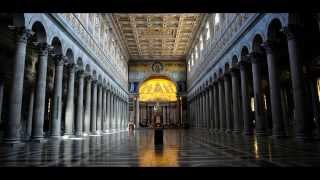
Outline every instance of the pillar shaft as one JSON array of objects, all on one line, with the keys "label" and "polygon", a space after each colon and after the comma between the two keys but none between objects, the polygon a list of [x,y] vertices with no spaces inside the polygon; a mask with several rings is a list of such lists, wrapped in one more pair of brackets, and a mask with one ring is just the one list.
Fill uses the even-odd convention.
[{"label": "pillar shaft", "polygon": [[83,100],[84,82],[84,76],[85,76],[83,71],[79,71],[79,79],[78,86],[77,103],[76,122],[75,131],[75,135],[77,136],[81,136],[83,131]]},{"label": "pillar shaft", "polygon": [[298,34],[300,30],[297,25],[290,25],[286,30],[288,38],[288,48],[289,54],[290,68],[292,84],[294,100],[294,105],[295,109],[294,114],[296,125],[295,129],[297,138],[310,138],[312,135],[311,127],[312,123],[312,120],[308,111],[308,102],[307,98],[308,96],[306,91],[305,86],[302,67],[302,62],[303,60],[301,55],[300,48],[298,40]]},{"label": "pillar shaft", "polygon": [[48,49],[47,44],[41,44],[40,46],[40,50],[38,60],[38,67],[36,83],[35,103],[34,106],[34,121],[32,124],[32,139],[41,139],[43,138],[43,134],[44,116],[45,110],[46,90],[47,69],[48,53]]},{"label": "pillar shaft", "polygon": [[265,135],[267,130],[266,118],[265,117],[264,103],[263,96],[261,72],[261,63],[262,65],[260,54],[259,56],[256,52],[251,54],[252,66],[253,85],[254,95],[254,104],[256,128],[256,134],[261,135]]},{"label": "pillar shaft", "polygon": [[225,74],[224,77],[224,81],[225,99],[225,110],[226,116],[225,114],[226,120],[226,131],[228,132],[232,131],[233,126],[232,117],[232,96],[231,87],[230,76],[229,74]]},{"label": "pillar shaft", "polygon": [[62,92],[63,70],[64,60],[62,56],[56,56],[55,59],[56,66],[55,67],[54,89],[53,106],[52,112],[51,131],[51,136],[53,137],[62,135],[61,134],[61,122],[62,102]]},{"label": "pillar shaft", "polygon": [[219,109],[221,109],[218,107],[222,105],[219,105],[219,91],[218,84],[217,82],[212,86],[214,86],[213,90],[214,102],[214,117],[215,129],[216,133],[218,131],[220,127],[219,125],[220,113]]},{"label": "pillar shaft", "polygon": [[67,98],[65,116],[65,130],[64,135],[71,135],[73,134],[73,130],[74,112],[74,89],[75,71],[75,65],[73,64],[69,64],[68,70],[69,69],[68,85]]},{"label": "pillar shaft", "polygon": [[92,77],[88,76],[86,78],[86,89],[85,106],[84,122],[84,126],[83,128],[85,133],[88,134],[90,133],[90,128],[91,112],[91,92],[92,94],[91,89],[92,83],[91,78]]},{"label": "pillar shaft", "polygon": [[106,104],[107,102],[106,109],[106,129],[109,130],[110,128],[110,113],[111,115],[110,110],[111,103],[110,100],[111,102],[110,92],[108,89],[106,92],[107,100]]},{"label": "pillar shaft", "polygon": [[101,133],[102,119],[102,85],[100,84],[99,83],[98,87],[97,108],[97,132],[100,133]]},{"label": "pillar shaft", "polygon": [[248,63],[241,61],[240,64],[241,86],[242,108],[242,112],[244,127],[244,133],[247,135],[251,135],[252,133],[252,122],[250,118],[250,111],[249,96],[248,87],[249,89],[247,64]]},{"label": "pillar shaft", "polygon": [[28,111],[27,127],[27,137],[29,138],[31,137],[32,129],[33,112],[34,108],[34,100],[35,92],[34,87],[31,87],[30,90],[29,104]]},{"label": "pillar shaft", "polygon": [[272,44],[272,42],[265,42],[264,45],[265,48],[267,53],[268,73],[269,77],[269,82],[271,101],[272,121],[273,125],[272,128],[273,132],[273,136],[283,136],[285,135],[284,130],[284,122],[282,116],[281,96],[280,85],[279,69],[277,63],[279,60],[276,59],[276,53],[275,44]]},{"label": "pillar shaft", "polygon": [[13,75],[11,87],[11,91],[9,103],[9,117],[6,128],[4,136],[4,140],[8,142],[15,142],[19,141],[19,134],[18,132],[21,120],[21,111],[23,91],[24,72],[25,66],[26,48],[27,44],[27,40],[31,35],[31,31],[29,30],[23,29],[19,29],[15,49],[15,53],[13,61]]},{"label": "pillar shaft", "polygon": [[92,82],[92,94],[91,111],[91,116],[90,129],[92,134],[97,134],[97,82],[98,81],[94,80]]},{"label": "pillar shaft", "polygon": [[220,79],[218,83],[219,89],[219,112],[220,118],[219,116],[220,124],[220,131],[223,132],[225,131],[226,125],[226,120],[225,116],[226,114],[225,107],[225,103],[224,86],[224,80],[222,79]]},{"label": "pillar shaft", "polygon": [[232,102],[233,108],[232,107],[233,113],[233,121],[234,123],[233,132],[240,132],[242,128],[240,120],[240,111],[239,106],[240,108],[239,95],[239,80],[238,75],[239,75],[235,69],[231,69],[232,88],[232,98],[233,104]]},{"label": "pillar shaft", "polygon": [[106,118],[107,120],[106,115],[107,115],[106,112],[107,114],[106,110],[107,112],[106,107],[107,105],[106,100],[107,102],[106,92],[106,88],[103,88],[102,103],[103,106],[102,111],[102,131],[105,132],[106,132]]}]

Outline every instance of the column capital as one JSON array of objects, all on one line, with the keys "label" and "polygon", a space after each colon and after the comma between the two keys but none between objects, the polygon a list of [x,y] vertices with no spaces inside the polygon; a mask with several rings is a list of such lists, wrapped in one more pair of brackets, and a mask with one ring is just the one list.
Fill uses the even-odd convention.
[{"label": "column capital", "polygon": [[27,40],[32,36],[35,34],[31,29],[27,29],[24,27],[19,27],[12,25],[10,25],[7,27],[15,33],[15,37],[17,38],[17,42],[27,43]]},{"label": "column capital", "polygon": [[49,55],[47,54],[51,53],[51,51],[53,47],[47,43],[45,42],[40,42],[42,43],[38,42],[33,42],[34,46],[37,48],[38,48],[39,55],[42,56]]},{"label": "column capital", "polygon": [[296,24],[290,24],[287,26],[282,28],[281,31],[286,34],[288,40],[291,40],[296,39],[300,37],[302,32],[302,27]]},{"label": "column capital", "polygon": [[55,55],[53,58],[56,66],[60,66],[64,65],[67,59],[66,56],[62,55]]},{"label": "column capital", "polygon": [[71,71],[69,72],[73,72],[74,74],[76,67],[75,63],[67,63],[67,68]]},{"label": "column capital", "polygon": [[251,63],[260,63],[261,62],[262,54],[260,53],[255,52],[251,52],[249,55],[251,60]]},{"label": "column capital", "polygon": [[267,54],[271,54],[276,50],[278,46],[278,42],[269,40],[265,41],[260,45],[266,50],[266,52]]}]

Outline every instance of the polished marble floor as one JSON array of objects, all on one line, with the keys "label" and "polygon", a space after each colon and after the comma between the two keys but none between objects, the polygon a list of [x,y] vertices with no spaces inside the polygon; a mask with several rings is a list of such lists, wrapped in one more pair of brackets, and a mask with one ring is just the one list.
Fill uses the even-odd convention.
[{"label": "polished marble floor", "polygon": [[315,141],[303,142],[288,138],[284,139],[273,139],[269,137],[249,137],[241,135],[223,134],[211,134],[203,130],[186,130],[168,129],[164,130],[164,146],[155,146],[153,136],[154,132],[150,129],[140,129],[133,132],[123,131],[117,131],[99,136],[89,136],[82,138],[71,138],[50,140],[43,142],[31,142],[15,146],[7,146],[2,144],[0,147],[0,166],[76,166],[114,166],[118,167],[135,166],[139,167],[152,166],[165,166],[174,167],[181,166],[194,167],[198,166],[231,167],[247,167],[294,166],[320,166],[320,141]]}]

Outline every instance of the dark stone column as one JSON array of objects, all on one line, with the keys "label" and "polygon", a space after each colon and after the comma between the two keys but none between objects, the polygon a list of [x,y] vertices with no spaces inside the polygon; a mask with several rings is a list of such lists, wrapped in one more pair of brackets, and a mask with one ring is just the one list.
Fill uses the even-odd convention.
[{"label": "dark stone column", "polygon": [[213,104],[213,88],[212,83],[209,87],[209,107],[208,105],[209,116],[208,121],[209,119],[209,126],[210,132],[212,132],[214,128],[213,119],[213,111],[214,113]]},{"label": "dark stone column", "polygon": [[210,123],[209,125],[210,120],[210,116],[209,114],[210,112],[209,105],[210,107],[209,102],[209,87],[207,87],[205,93],[205,102],[206,118],[206,122],[205,120],[206,124],[206,129],[210,130]]},{"label": "dark stone column", "polygon": [[29,138],[31,137],[32,129],[33,112],[34,110],[34,100],[35,92],[34,87],[31,87],[30,90],[29,102],[28,113],[27,128],[27,137]]},{"label": "dark stone column", "polygon": [[71,135],[73,134],[73,130],[74,112],[74,89],[75,71],[75,64],[69,64],[68,66],[69,72],[68,87],[67,100],[66,104],[65,121],[65,130],[64,135]]},{"label": "dark stone column", "polygon": [[219,124],[220,115],[219,108],[220,110],[219,99],[219,92],[218,81],[216,81],[215,83],[214,81],[213,88],[214,106],[214,118],[215,128],[215,132],[219,132],[218,131],[220,127]]},{"label": "dark stone column", "polygon": [[2,115],[3,102],[4,88],[4,83],[1,79],[0,82],[0,125],[2,121],[2,117],[1,119]]},{"label": "dark stone column", "polygon": [[61,136],[61,123],[62,103],[62,91],[63,87],[62,83],[63,79],[63,68],[65,60],[65,57],[58,55],[59,56],[55,56],[55,65],[56,63],[55,69],[54,88],[53,106],[52,111],[51,131],[51,137],[57,137]]},{"label": "dark stone column", "polygon": [[95,78],[92,82],[92,94],[91,98],[92,96],[91,109],[91,119],[90,126],[91,134],[97,134],[97,123],[96,125],[97,121],[97,81]]},{"label": "dark stone column", "polygon": [[234,124],[233,131],[234,132],[236,133],[241,132],[242,126],[241,128],[240,115],[240,108],[239,110],[240,105],[239,96],[240,98],[239,92],[240,94],[239,83],[239,74],[237,69],[233,68],[231,68],[232,87],[232,91],[233,107],[233,120]]},{"label": "dark stone column", "polygon": [[253,132],[252,126],[253,126],[250,116],[250,105],[248,87],[249,89],[248,77],[248,73],[247,66],[248,66],[247,62],[243,61],[240,61],[240,70],[241,80],[242,106],[242,112],[244,127],[244,134],[249,135],[251,135]]},{"label": "dark stone column", "polygon": [[219,115],[220,125],[220,132],[224,132],[226,127],[225,124],[226,124],[226,120],[225,116],[226,114],[225,107],[225,103],[224,86],[224,81],[223,77],[221,77],[218,82],[219,96],[219,113],[220,117]]},{"label": "dark stone column", "polygon": [[307,99],[308,97],[305,85],[305,80],[303,76],[302,63],[303,60],[301,54],[299,38],[299,33],[302,31],[298,27],[298,25],[290,25],[284,29],[287,34],[288,42],[288,47],[290,64],[290,68],[292,84],[293,89],[294,103],[295,110],[294,116],[296,124],[295,131],[296,129],[296,137],[305,139],[306,138],[312,138],[312,129],[311,131],[312,122],[311,115],[308,110],[309,105]]},{"label": "dark stone column", "polygon": [[102,84],[99,84],[98,87],[97,108],[97,133],[100,134],[101,132],[102,115]]},{"label": "dark stone column", "polygon": [[78,136],[82,136],[83,128],[83,99],[84,83],[84,79],[85,75],[83,70],[79,70],[81,71],[78,71],[79,79],[78,85],[77,102],[76,122],[75,131],[75,135]]},{"label": "dark stone column", "polygon": [[43,134],[44,116],[45,110],[46,90],[47,69],[48,53],[48,45],[45,43],[41,43],[43,44],[39,44],[39,48],[38,66],[36,84],[35,100],[34,109],[34,120],[32,124],[32,137],[30,137],[34,140],[39,140],[43,139]]},{"label": "dark stone column", "polygon": [[102,102],[102,107],[103,105],[102,110],[102,131],[105,132],[106,132],[106,118],[107,120],[106,115],[107,115],[106,112],[107,114],[106,110],[107,112],[106,108],[107,104],[106,101],[107,103],[106,91],[107,91],[105,87],[103,87],[102,91],[103,89]]},{"label": "dark stone column", "polygon": [[90,132],[90,127],[91,111],[91,89],[92,83],[91,79],[92,80],[90,75],[86,77],[86,88],[85,107],[84,121],[84,125],[83,130],[84,128],[84,132],[87,136]]},{"label": "dark stone column", "polygon": [[252,65],[252,69],[254,96],[255,116],[256,126],[255,130],[257,135],[266,135],[267,131],[267,127],[265,115],[263,95],[262,87],[261,68],[262,61],[261,58],[262,58],[260,54],[254,52],[250,54]]},{"label": "dark stone column", "polygon": [[15,53],[13,61],[13,71],[12,75],[13,75],[11,86],[11,90],[9,104],[9,116],[4,135],[4,141],[10,143],[15,143],[20,141],[19,132],[19,127],[21,120],[21,111],[23,91],[24,74],[25,64],[26,53],[27,39],[34,33],[30,30],[20,28],[16,28],[17,37],[15,47]]},{"label": "dark stone column", "polygon": [[272,128],[273,132],[273,136],[280,137],[285,135],[284,126],[284,122],[282,118],[281,94],[280,89],[280,81],[278,63],[279,59],[277,59],[276,50],[276,44],[273,43],[269,41],[263,43],[263,45],[266,50],[267,56],[268,69],[269,81],[271,105],[272,117],[273,126]]},{"label": "dark stone column", "polygon": [[109,121],[110,125],[110,128],[111,130],[114,129],[114,123],[113,125],[114,121],[114,96],[113,92],[110,92],[111,101],[110,112],[110,123]]},{"label": "dark stone column", "polygon": [[111,113],[110,111],[111,107],[110,109],[111,103],[111,99],[110,94],[111,94],[109,89],[107,89],[106,92],[107,99],[106,112],[106,129],[109,130],[110,128],[110,115]]},{"label": "dark stone column", "polygon": [[226,116],[225,114],[226,120],[226,132],[231,132],[233,127],[232,118],[232,99],[231,86],[230,75],[228,71],[224,76],[224,81],[225,99],[225,110]]}]

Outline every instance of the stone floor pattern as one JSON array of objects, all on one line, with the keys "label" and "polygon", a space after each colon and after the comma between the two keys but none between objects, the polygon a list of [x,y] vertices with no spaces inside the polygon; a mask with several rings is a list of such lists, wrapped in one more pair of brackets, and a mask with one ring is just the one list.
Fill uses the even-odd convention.
[{"label": "stone floor pattern", "polygon": [[164,146],[154,146],[153,130],[149,129],[142,129],[132,132],[122,131],[106,134],[102,136],[90,136],[82,138],[74,138],[51,140],[41,143],[33,142],[11,147],[4,145],[0,145],[0,166],[63,166],[111,166],[122,167],[131,166],[146,167],[163,166],[167,167],[186,166],[190,166],[194,167],[199,166],[228,167],[232,166],[236,167],[283,166],[320,166],[320,141],[300,142],[290,138],[280,139],[273,139],[269,137],[248,137],[243,135],[227,134],[211,134],[203,130],[173,130],[166,129],[164,132]]}]

